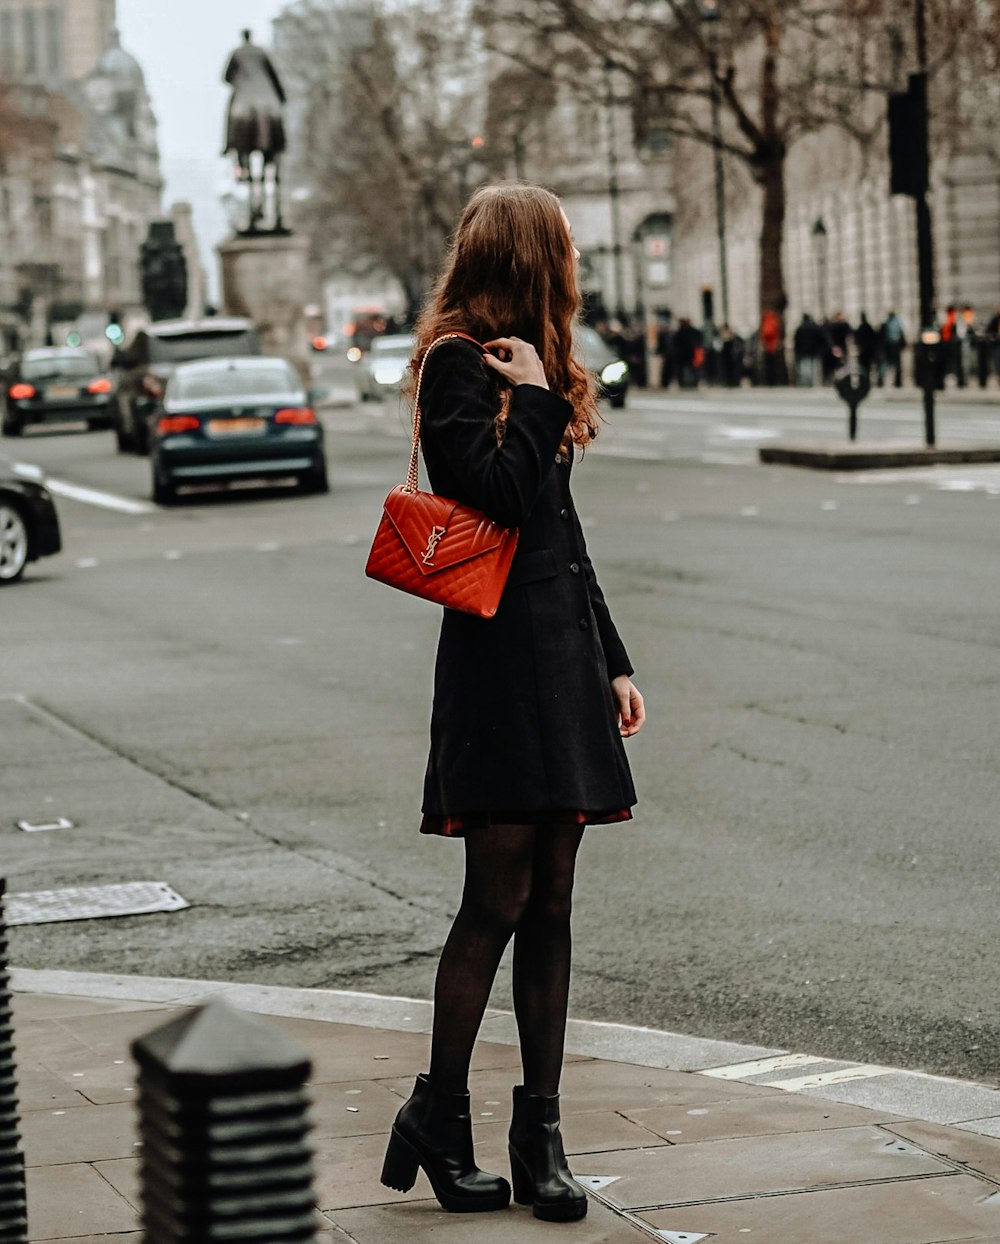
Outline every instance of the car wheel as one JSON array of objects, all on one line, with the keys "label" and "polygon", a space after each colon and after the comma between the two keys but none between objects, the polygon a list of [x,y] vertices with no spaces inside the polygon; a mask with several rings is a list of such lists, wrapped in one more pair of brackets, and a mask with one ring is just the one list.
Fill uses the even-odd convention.
[{"label": "car wheel", "polygon": [[611,407],[615,409],[624,409],[626,402],[626,395],[623,393],[619,393],[614,395],[609,399]]},{"label": "car wheel", "polygon": [[163,477],[154,463],[152,474],[152,498],[155,503],[164,506],[175,504],[177,497],[176,488],[169,476]]},{"label": "car wheel", "polygon": [[1,502],[0,507],[0,585],[13,582],[20,578],[28,561],[30,548],[28,528],[24,517],[19,508],[10,502]]},{"label": "car wheel", "polygon": [[323,494],[329,492],[330,488],[326,462],[322,461],[306,474],[302,476],[300,481],[303,491],[315,494]]},{"label": "car wheel", "polygon": [[4,418],[2,422],[2,435],[9,437],[16,437],[21,435],[23,430],[23,425],[19,422],[10,418]]}]

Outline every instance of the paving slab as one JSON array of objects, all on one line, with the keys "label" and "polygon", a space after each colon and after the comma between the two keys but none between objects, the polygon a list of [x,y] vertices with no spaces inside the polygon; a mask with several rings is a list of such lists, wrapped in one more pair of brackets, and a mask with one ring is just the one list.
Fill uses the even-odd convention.
[{"label": "paving slab", "polygon": [[129,1231],[138,1228],[138,1217],[133,1207],[115,1191],[91,1164],[65,1164],[51,1167],[32,1167],[27,1170],[26,1186],[31,1240],[49,1240],[76,1236]]},{"label": "paving slab", "polygon": [[674,1144],[771,1134],[839,1128],[893,1121],[900,1117],[887,1112],[880,1113],[856,1107],[818,1102],[787,1094],[766,1097],[710,1102],[704,1105],[672,1104],[665,1107],[624,1111],[627,1118]]},{"label": "paving slab", "polygon": [[885,1124],[886,1130],[921,1147],[925,1150],[996,1182],[1000,1187],[1000,1146],[995,1139],[962,1129],[921,1121],[903,1121]]},{"label": "paving slab", "polygon": [[75,1088],[70,1087],[66,1082],[54,1073],[28,1060],[22,1049],[15,1049],[16,1073],[19,1105],[22,1111],[70,1108],[88,1104],[87,1099]]},{"label": "paving slab", "polygon": [[746,1244],[757,1240],[785,1244],[936,1244],[951,1242],[995,1244],[1000,1237],[1000,1200],[986,1198],[981,1182],[960,1175],[918,1180],[907,1180],[880,1185],[842,1188],[645,1212],[640,1217],[657,1231],[686,1232],[709,1237],[711,1244]]},{"label": "paving slab", "polygon": [[534,1219],[527,1207],[512,1206],[507,1210],[489,1214],[469,1215],[450,1214],[440,1209],[436,1201],[412,1199],[404,1204],[351,1210],[327,1211],[327,1217],[343,1229],[356,1244],[465,1244],[474,1239],[477,1244],[508,1244],[517,1239],[543,1240],[557,1235],[561,1244],[640,1244],[645,1235],[635,1226],[599,1203],[591,1203],[587,1217],[575,1223],[547,1224]]},{"label": "paving slab", "polygon": [[114,1104],[82,1108],[24,1112],[22,1116],[21,1131],[27,1164],[31,1166],[51,1166],[134,1156],[137,1142],[136,1112],[132,1105]]},{"label": "paving slab", "polygon": [[708,1200],[765,1195],[827,1186],[953,1174],[947,1164],[875,1127],[859,1127],[712,1141],[639,1150],[590,1154],[587,1163],[577,1163],[577,1174],[616,1178],[602,1192],[610,1203],[623,1209],[695,1203]]}]

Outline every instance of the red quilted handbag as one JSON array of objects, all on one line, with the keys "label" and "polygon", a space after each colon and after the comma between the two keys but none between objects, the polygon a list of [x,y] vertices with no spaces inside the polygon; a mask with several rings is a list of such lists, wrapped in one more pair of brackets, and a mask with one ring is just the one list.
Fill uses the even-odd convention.
[{"label": "red quilted handbag", "polygon": [[418,489],[418,457],[421,414],[419,403],[424,364],[432,349],[443,341],[461,337],[485,349],[466,334],[451,333],[434,340],[424,355],[416,387],[412,451],[406,483],[393,488],[386,499],[366,567],[368,577],[444,606],[484,618],[495,616],[517,545],[518,529],[500,527],[478,510]]}]

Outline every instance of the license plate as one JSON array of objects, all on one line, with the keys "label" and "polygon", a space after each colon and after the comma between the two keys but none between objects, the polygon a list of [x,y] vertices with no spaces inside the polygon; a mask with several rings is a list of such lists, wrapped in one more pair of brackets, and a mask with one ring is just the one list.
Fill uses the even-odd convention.
[{"label": "license plate", "polygon": [[74,386],[52,386],[47,389],[47,396],[51,398],[62,398],[75,397],[79,390]]},{"label": "license plate", "polygon": [[256,417],[238,417],[230,419],[210,419],[207,426],[209,435],[259,434],[264,432],[267,423],[264,419]]}]

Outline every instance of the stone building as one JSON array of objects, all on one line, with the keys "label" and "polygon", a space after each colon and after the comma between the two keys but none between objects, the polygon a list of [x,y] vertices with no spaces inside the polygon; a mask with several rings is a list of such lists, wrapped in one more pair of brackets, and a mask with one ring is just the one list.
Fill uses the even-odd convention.
[{"label": "stone building", "polygon": [[40,81],[52,86],[85,78],[91,71],[106,47],[110,33],[115,24],[115,0],[0,0],[0,76],[8,80],[12,78]]},{"label": "stone building", "polygon": [[[785,321],[789,337],[804,311],[819,319],[839,309],[855,324],[863,310],[876,325],[893,309],[901,315],[911,340],[918,329],[919,301],[914,202],[911,198],[889,195],[888,134],[883,125],[866,147],[832,127],[798,140],[785,163],[787,203],[783,253],[787,307]],[[935,241],[936,298],[939,315],[948,304],[972,305],[981,324],[993,314],[1000,300],[1000,149],[995,120],[1000,91],[998,77],[978,71],[968,47],[940,69],[931,86],[931,204]],[[675,153],[678,199],[672,247],[674,257],[671,302],[677,312],[697,315],[704,287],[719,287],[719,253],[714,206],[712,152],[708,147],[678,144]],[[760,193],[737,160],[725,158],[727,253],[732,323],[742,334],[754,330],[759,320],[759,271]],[[885,96],[871,96],[861,108],[877,118],[886,112]]]},{"label": "stone building", "polygon": [[150,220],[160,216],[161,183],[155,121],[140,66],[120,45],[114,25],[114,0],[64,0],[60,3],[31,0],[0,0],[0,30],[12,41],[2,44],[6,73],[0,81],[5,122],[0,129],[0,328],[5,349],[62,337],[71,329],[87,340],[101,341],[109,312],[141,314],[138,256]]},{"label": "stone building", "polygon": [[645,133],[637,140],[627,84],[609,71],[580,67],[591,78],[590,90],[582,91],[507,69],[495,61],[485,135],[490,171],[494,177],[517,177],[542,184],[558,194],[572,223],[576,245],[581,254],[580,273],[590,318],[634,318],[652,327],[657,309],[671,302],[670,238],[673,209],[672,176],[667,147],[656,132]]}]

